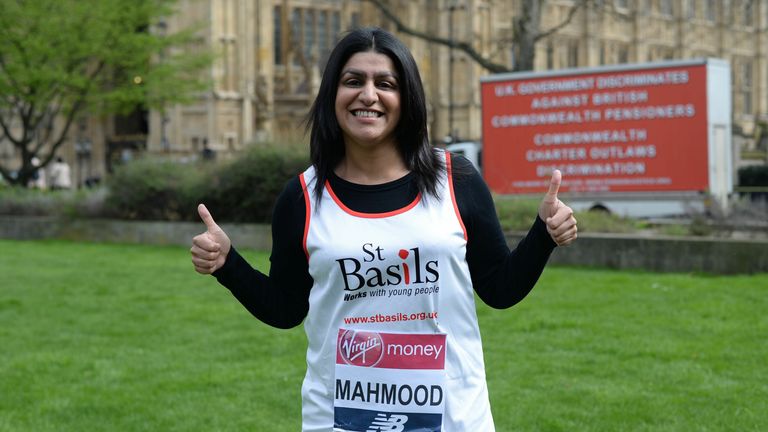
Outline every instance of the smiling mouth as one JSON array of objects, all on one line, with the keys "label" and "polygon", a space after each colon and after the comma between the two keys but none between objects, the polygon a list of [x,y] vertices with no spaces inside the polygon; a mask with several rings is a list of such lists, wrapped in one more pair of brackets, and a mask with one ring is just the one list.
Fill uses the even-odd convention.
[{"label": "smiling mouth", "polygon": [[379,112],[374,111],[362,110],[355,110],[351,112],[355,117],[362,118],[377,118],[383,116],[383,114]]}]

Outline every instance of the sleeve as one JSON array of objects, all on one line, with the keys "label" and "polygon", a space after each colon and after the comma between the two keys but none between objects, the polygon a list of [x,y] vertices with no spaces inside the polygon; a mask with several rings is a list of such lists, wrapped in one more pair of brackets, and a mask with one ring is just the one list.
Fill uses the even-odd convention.
[{"label": "sleeve", "polygon": [[527,235],[510,251],[499,222],[492,197],[486,184],[480,175],[466,158],[453,156],[453,178],[455,195],[461,217],[467,231],[467,260],[474,288],[480,298],[491,307],[501,309],[510,307],[521,301],[534,287],[556,245],[547,231],[545,223],[537,215]]},{"label": "sleeve", "polygon": [[213,274],[220,283],[231,291],[234,296],[250,313],[263,322],[274,327],[286,329],[298,326],[307,315],[309,308],[308,298],[313,282],[308,270],[308,262],[302,246],[306,208],[300,183],[297,176],[288,183],[276,202],[272,220],[272,246],[270,271],[267,275],[252,267],[233,246],[224,265]]}]

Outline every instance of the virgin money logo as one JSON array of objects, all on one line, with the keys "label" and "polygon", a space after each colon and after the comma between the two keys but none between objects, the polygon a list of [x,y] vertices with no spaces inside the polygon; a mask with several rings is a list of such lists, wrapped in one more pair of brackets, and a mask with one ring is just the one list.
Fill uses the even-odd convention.
[{"label": "virgin money logo", "polygon": [[379,333],[363,331],[347,330],[341,334],[337,345],[340,356],[346,364],[365,367],[372,367],[379,363],[383,357],[384,353],[384,346],[383,341]]}]

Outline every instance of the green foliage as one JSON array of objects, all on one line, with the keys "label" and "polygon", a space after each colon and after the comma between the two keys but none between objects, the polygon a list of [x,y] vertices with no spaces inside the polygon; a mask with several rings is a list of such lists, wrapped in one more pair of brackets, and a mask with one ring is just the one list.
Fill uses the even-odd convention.
[{"label": "green foliage", "polygon": [[753,186],[768,187],[768,165],[757,165],[753,166],[747,166],[738,169],[738,182],[739,186]]},{"label": "green foliage", "polygon": [[[212,175],[201,182],[197,199],[207,206],[217,220],[233,222],[270,222],[275,201],[284,188],[288,180],[302,172],[308,166],[309,161],[305,150],[290,147],[280,148],[273,146],[251,146],[236,159],[219,167]],[[193,219],[199,219],[192,206]]]},{"label": "green foliage", "polygon": [[532,198],[515,198],[496,195],[494,198],[497,214],[501,225],[504,231],[526,231],[530,228],[538,214],[538,208],[540,201]]},{"label": "green foliage", "polygon": [[108,181],[109,191],[106,202],[107,211],[112,216],[125,219],[156,220],[182,220],[190,208],[194,208],[192,186],[200,174],[205,178],[206,169],[205,165],[191,165],[162,160],[154,160],[146,158],[118,167]]},{"label": "green foliage", "polygon": [[631,233],[643,228],[641,221],[617,215],[610,212],[595,210],[583,211],[575,212],[574,216],[577,221],[579,233]]},{"label": "green foliage", "polygon": [[694,215],[691,219],[690,225],[688,227],[688,234],[695,236],[708,236],[712,234],[714,230],[705,217],[701,215]]},{"label": "green foliage", "polygon": [[[520,198],[500,196],[495,196],[494,201],[501,226],[504,231],[527,231],[530,227],[538,213],[540,199],[534,198]],[[640,222],[632,219],[601,211],[584,211],[573,214],[577,220],[580,232],[626,233],[637,231],[640,227]]]},{"label": "green foliage", "polygon": [[274,203],[288,181],[306,168],[310,164],[305,150],[297,145],[283,146],[263,145],[250,147],[232,159],[213,162],[181,163],[163,159],[143,158],[118,166],[107,182],[106,187],[94,190],[46,191],[8,187],[0,187],[0,214],[75,217],[108,217],[133,220],[198,221],[196,207],[198,203],[205,203],[219,222],[270,223]]},{"label": "green foliage", "polygon": [[0,214],[5,215],[14,215],[35,216],[48,215],[60,208],[60,195],[53,195],[48,192],[34,189],[26,190],[19,188],[0,188]]},{"label": "green foliage", "polygon": [[105,193],[105,189],[61,190],[57,191],[4,187],[0,187],[0,215],[45,216],[76,217],[94,217],[105,216],[103,203]]},{"label": "green foliage", "polygon": [[[3,12],[0,16],[0,45],[3,56],[3,67],[0,73],[0,103],[14,102],[12,109],[18,104],[44,111],[51,103],[60,102],[61,114],[96,103],[99,108],[119,111],[132,109],[137,105],[156,105],[160,103],[183,100],[190,91],[202,89],[203,83],[197,75],[201,67],[210,63],[210,54],[188,55],[168,48],[191,43],[193,35],[187,30],[165,36],[154,29],[161,18],[171,13],[175,0],[139,0],[127,2],[120,0],[38,0],[29,2],[3,2]],[[155,61],[161,55],[162,62]]]},{"label": "green foliage", "polygon": [[2,1],[0,17],[0,121],[5,137],[23,156],[22,166],[14,177],[10,167],[0,165],[0,173],[9,183],[25,185],[34,171],[30,161],[36,156],[46,165],[66,138],[75,119],[83,113],[125,113],[138,107],[157,107],[163,104],[186,101],[193,92],[207,88],[208,84],[200,75],[202,68],[211,62],[211,54],[197,50],[185,51],[172,48],[194,43],[194,35],[188,30],[166,35],[157,30],[160,19],[172,13],[175,0],[37,0],[33,1]]},{"label": "green foliage", "polygon": [[197,221],[199,218],[195,209],[198,203],[205,203],[218,222],[270,223],[274,203],[288,180],[302,171],[309,163],[305,153],[291,147],[281,148],[270,146],[251,146],[234,159],[212,163],[181,164],[168,161],[138,160],[119,168],[109,180],[108,211],[115,217],[129,219],[156,220],[180,220]]}]

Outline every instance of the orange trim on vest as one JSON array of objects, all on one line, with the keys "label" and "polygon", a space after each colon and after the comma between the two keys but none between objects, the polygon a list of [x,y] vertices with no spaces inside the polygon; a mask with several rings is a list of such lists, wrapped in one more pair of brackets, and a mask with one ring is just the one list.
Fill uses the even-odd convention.
[{"label": "orange trim on vest", "polygon": [[413,202],[403,208],[388,212],[382,213],[362,213],[353,210],[344,205],[334,192],[329,182],[326,180],[326,188],[334,202],[345,212],[353,216],[364,218],[384,218],[394,216],[406,212],[416,206],[419,202],[421,198],[421,193],[419,193]]},{"label": "orange trim on vest", "polygon": [[464,239],[468,240],[467,232],[459,211],[457,203],[455,196],[452,174],[451,155],[449,152],[445,152],[446,160],[446,167],[450,193],[453,206],[456,215],[460,225],[464,234]]},{"label": "orange trim on vest", "polygon": [[309,255],[307,247],[307,240],[309,232],[311,210],[310,203],[311,200],[304,175],[304,172],[299,176],[302,187],[303,194],[305,202],[305,223],[302,244],[303,249],[308,261],[309,259]]}]

